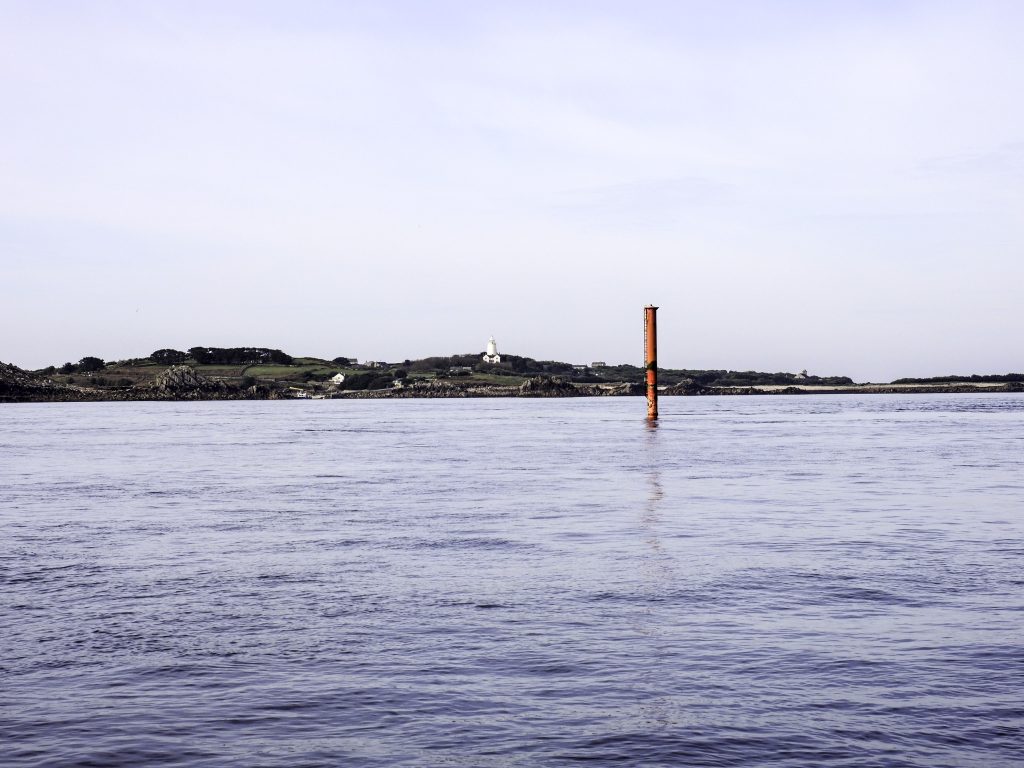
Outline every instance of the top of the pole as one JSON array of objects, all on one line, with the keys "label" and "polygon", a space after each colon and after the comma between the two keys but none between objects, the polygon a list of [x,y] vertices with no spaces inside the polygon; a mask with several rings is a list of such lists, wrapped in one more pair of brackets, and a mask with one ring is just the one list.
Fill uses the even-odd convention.
[{"label": "top of the pole", "polygon": [[659,309],[659,307],[651,304],[644,306],[645,309]]}]

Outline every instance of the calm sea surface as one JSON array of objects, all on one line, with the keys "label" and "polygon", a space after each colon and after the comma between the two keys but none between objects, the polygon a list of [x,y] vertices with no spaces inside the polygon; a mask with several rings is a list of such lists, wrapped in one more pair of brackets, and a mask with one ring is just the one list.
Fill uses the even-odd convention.
[{"label": "calm sea surface", "polygon": [[659,427],[645,425],[643,399],[42,404],[0,406],[0,764],[7,766],[541,766],[569,764],[663,766],[1021,766],[1024,750],[1024,395],[985,395],[665,398]]}]

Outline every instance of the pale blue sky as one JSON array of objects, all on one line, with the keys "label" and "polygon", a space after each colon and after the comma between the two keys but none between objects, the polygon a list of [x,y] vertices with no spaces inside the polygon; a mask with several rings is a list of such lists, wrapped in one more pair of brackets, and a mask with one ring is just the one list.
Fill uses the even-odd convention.
[{"label": "pale blue sky", "polygon": [[571,361],[641,362],[642,305],[660,304],[661,363],[673,367],[792,370],[884,381],[898,376],[1024,370],[1024,318],[1018,298],[1024,283],[1024,4],[1016,2],[718,2],[374,3],[0,2],[0,280],[0,360],[34,368],[92,355],[113,359],[144,355],[159,347],[264,345],[299,354],[394,359],[481,350],[492,333],[503,352]]}]

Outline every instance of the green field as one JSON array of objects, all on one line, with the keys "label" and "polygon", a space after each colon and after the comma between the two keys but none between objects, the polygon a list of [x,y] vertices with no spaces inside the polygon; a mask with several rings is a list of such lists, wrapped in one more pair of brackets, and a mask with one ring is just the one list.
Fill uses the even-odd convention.
[{"label": "green field", "polygon": [[242,365],[200,365],[192,364],[197,373],[203,376],[214,378],[236,378],[242,376],[246,366]]},{"label": "green field", "polygon": [[299,364],[289,366],[272,364],[264,365],[257,364],[248,366],[241,375],[253,377],[259,379],[269,379],[281,381],[296,382],[304,381],[310,378],[327,379],[339,372],[349,375],[352,371],[324,361],[305,359],[298,359]]},{"label": "green field", "polygon": [[475,373],[469,377],[465,377],[464,381],[479,382],[504,386],[519,386],[526,378],[522,376]]}]

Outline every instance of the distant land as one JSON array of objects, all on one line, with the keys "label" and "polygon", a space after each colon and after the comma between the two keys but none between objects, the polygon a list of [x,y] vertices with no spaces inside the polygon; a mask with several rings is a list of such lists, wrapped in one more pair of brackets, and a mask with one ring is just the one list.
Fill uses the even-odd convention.
[{"label": "distant land", "polygon": [[[575,364],[502,354],[499,362],[483,362],[484,352],[430,357],[399,362],[361,361],[342,356],[332,358],[294,357],[280,350],[260,347],[194,347],[187,350],[161,349],[144,358],[107,361],[87,355],[76,362],[30,371],[0,362],[0,402],[35,402],[141,400],[298,399],[444,397],[556,397],[641,395],[644,372],[640,365],[599,363]],[[663,395],[743,395],[844,393],[977,392],[1024,392],[1024,374],[964,375],[896,380],[888,383],[855,383],[847,376],[819,376],[806,373],[673,369],[659,369],[659,381]]]}]

